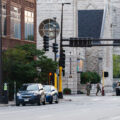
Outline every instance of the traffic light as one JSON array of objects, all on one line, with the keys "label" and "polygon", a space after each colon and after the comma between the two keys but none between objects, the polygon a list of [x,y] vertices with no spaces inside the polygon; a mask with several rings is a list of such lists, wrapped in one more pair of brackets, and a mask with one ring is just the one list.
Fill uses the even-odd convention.
[{"label": "traffic light", "polygon": [[44,49],[45,51],[49,51],[49,37],[45,36],[43,37],[44,45]]},{"label": "traffic light", "polygon": [[61,65],[64,69],[65,67],[65,50],[62,49],[61,51],[59,65],[60,63],[60,67]]},{"label": "traffic light", "polygon": [[65,76],[65,69],[63,69],[62,72],[63,76]]},{"label": "traffic light", "polygon": [[54,43],[53,44],[53,52],[57,53],[58,51],[58,44]]},{"label": "traffic light", "polygon": [[104,77],[108,77],[109,76],[108,72],[104,72]]},{"label": "traffic light", "polygon": [[69,46],[72,47],[92,47],[92,39],[90,38],[70,38]]},{"label": "traffic light", "polygon": [[49,85],[52,85],[50,84],[54,85],[54,73],[50,72],[49,75]]}]

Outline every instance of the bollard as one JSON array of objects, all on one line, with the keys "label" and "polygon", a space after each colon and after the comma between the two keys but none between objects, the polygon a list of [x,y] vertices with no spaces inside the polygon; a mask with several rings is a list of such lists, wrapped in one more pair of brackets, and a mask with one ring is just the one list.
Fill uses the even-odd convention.
[{"label": "bollard", "polygon": [[102,96],[105,96],[104,85],[102,88]]},{"label": "bollard", "polygon": [[4,99],[3,100],[5,101],[2,101],[6,104],[8,104],[8,90],[7,83],[4,83]]}]

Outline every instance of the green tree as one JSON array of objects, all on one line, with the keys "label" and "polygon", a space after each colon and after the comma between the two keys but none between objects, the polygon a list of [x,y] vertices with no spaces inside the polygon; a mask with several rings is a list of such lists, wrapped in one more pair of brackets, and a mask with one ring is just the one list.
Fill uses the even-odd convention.
[{"label": "green tree", "polygon": [[113,55],[113,77],[116,78],[120,78],[120,55]]},{"label": "green tree", "polygon": [[98,73],[94,72],[88,72],[90,71],[86,72],[83,72],[81,75],[81,82],[82,84],[86,84],[88,82],[95,84],[100,82],[101,79]]},{"label": "green tree", "polygon": [[[24,83],[32,83],[36,82],[47,83],[48,79],[48,76],[49,72],[55,72],[57,68],[57,63],[52,60],[53,59],[48,58],[45,56],[45,52],[41,50],[37,50],[35,45],[33,44],[25,44],[27,45],[18,46],[14,48],[6,50],[3,54],[3,78],[5,82],[8,82],[9,86],[9,93],[11,96],[9,97],[13,98],[13,94],[14,82],[15,81],[17,85],[17,89]],[[41,72],[39,72],[37,68],[41,69]]]}]

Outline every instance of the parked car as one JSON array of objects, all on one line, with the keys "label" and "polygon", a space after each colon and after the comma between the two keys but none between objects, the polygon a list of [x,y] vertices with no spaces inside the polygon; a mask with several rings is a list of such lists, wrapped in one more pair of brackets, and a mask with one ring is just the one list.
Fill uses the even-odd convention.
[{"label": "parked car", "polygon": [[59,99],[58,98],[58,92],[54,86],[50,85],[44,85],[43,87],[45,91],[46,97],[46,102],[49,102],[51,105],[53,102],[58,103]]},{"label": "parked car", "polygon": [[120,82],[117,83],[116,92],[116,96],[119,96],[120,94]]},{"label": "parked car", "polygon": [[45,105],[46,101],[45,93],[42,85],[40,84],[36,84],[32,83],[34,84],[23,84],[16,96],[16,106],[19,106],[21,103],[24,107],[24,105],[29,104],[33,104],[37,103],[39,106],[41,103]]}]

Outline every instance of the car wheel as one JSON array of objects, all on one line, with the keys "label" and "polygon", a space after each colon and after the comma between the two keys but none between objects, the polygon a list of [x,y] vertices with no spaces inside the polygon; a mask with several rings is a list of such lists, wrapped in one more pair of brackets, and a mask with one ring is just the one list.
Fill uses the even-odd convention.
[{"label": "car wheel", "polygon": [[50,98],[52,99],[48,102],[51,104],[53,103],[53,97]]},{"label": "car wheel", "polygon": [[16,106],[20,106],[20,103],[16,103]]},{"label": "car wheel", "polygon": [[23,103],[22,102],[22,106],[25,106],[27,104]]},{"label": "car wheel", "polygon": [[41,103],[44,105],[46,104],[46,99],[43,99],[45,100]]},{"label": "car wheel", "polygon": [[16,106],[20,106],[19,100],[18,102],[16,99]]},{"label": "car wheel", "polygon": [[56,103],[58,103],[59,102],[58,97],[57,95],[56,98],[55,104]]},{"label": "car wheel", "polygon": [[120,95],[119,94],[119,91],[117,89],[116,91],[116,96]]},{"label": "car wheel", "polygon": [[40,105],[41,105],[41,100],[40,97],[37,104]]}]

